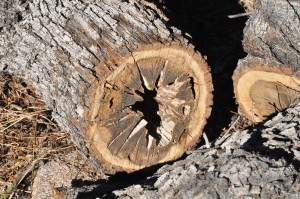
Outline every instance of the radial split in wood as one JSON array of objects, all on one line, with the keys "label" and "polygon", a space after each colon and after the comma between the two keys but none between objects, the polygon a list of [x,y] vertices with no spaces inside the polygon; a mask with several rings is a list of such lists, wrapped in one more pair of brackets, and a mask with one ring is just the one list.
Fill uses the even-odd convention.
[{"label": "radial split in wood", "polygon": [[273,114],[280,112],[287,108],[291,105],[299,102],[300,92],[300,74],[289,69],[289,67],[270,66],[259,63],[255,63],[250,66],[244,66],[236,70],[233,76],[235,94],[241,111],[250,121],[256,122],[260,122],[266,119]]},{"label": "radial split in wood", "polygon": [[97,89],[92,110],[92,124],[87,133],[87,138],[94,153],[100,161],[105,163],[108,168],[117,171],[125,171],[129,172],[153,165],[177,159],[187,150],[195,146],[202,134],[202,130],[211,111],[212,97],[212,79],[206,61],[190,47],[182,47],[177,44],[169,45],[152,45],[136,51],[121,60],[116,70]]}]

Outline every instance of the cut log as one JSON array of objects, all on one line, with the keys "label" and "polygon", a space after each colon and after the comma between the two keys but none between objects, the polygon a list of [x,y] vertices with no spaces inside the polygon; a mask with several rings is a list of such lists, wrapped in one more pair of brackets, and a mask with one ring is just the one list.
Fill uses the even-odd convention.
[{"label": "cut log", "polygon": [[26,2],[20,5],[14,5],[10,12],[17,12],[22,14],[22,18],[2,27],[0,38],[0,70],[22,77],[33,84],[42,94],[49,108],[53,110],[54,116],[61,128],[71,133],[74,141],[81,151],[104,164],[108,172],[125,171],[129,172],[153,165],[177,159],[187,150],[193,148],[199,141],[207,118],[210,114],[212,101],[212,82],[209,69],[205,60],[181,35],[177,29],[165,25],[158,12],[143,1],[122,2],[117,0],[98,1],[39,0],[31,2]]},{"label": "cut log", "polygon": [[155,45],[133,52],[131,56],[121,60],[118,64],[120,67],[106,78],[105,83],[96,88],[94,102],[92,106],[91,121],[93,121],[86,134],[92,150],[103,162],[106,161],[114,165],[120,165],[127,170],[135,170],[151,165],[176,159],[182,155],[184,151],[195,145],[199,140],[199,136],[206,121],[208,106],[211,102],[210,92],[212,88],[205,85],[212,80],[204,75],[209,74],[205,61],[198,55],[188,48],[184,49],[176,44],[172,44],[167,47],[163,45]]},{"label": "cut log", "polygon": [[243,46],[248,55],[247,57],[239,61],[238,66],[233,76],[235,93],[241,112],[252,121],[257,122],[263,121],[269,116],[285,109],[299,100],[300,92],[300,44],[299,42],[300,20],[299,16],[300,12],[300,5],[299,1],[288,1],[282,0],[278,1],[264,0],[257,0],[255,6],[255,12],[248,21],[244,31],[244,35]]}]

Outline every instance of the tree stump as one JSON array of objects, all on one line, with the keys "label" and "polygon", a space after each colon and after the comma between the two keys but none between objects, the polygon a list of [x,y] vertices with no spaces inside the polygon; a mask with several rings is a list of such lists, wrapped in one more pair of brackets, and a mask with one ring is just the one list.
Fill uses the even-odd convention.
[{"label": "tree stump", "polygon": [[241,111],[247,117],[252,121],[257,122],[263,121],[269,116],[284,109],[288,108],[291,104],[295,104],[299,100],[300,92],[300,73],[299,69],[300,57],[300,37],[299,33],[300,29],[300,5],[299,1],[290,1],[280,0],[278,1],[264,0],[255,1],[255,10],[248,21],[244,30],[244,35],[243,46],[248,55],[247,57],[239,61],[238,66],[233,76],[235,94]]},{"label": "tree stump", "polygon": [[153,165],[177,159],[188,149],[193,148],[198,142],[202,134],[202,130],[211,111],[212,99],[212,82],[209,68],[205,60],[181,34],[177,29],[167,26],[156,10],[143,1],[135,1],[123,2],[116,0],[93,1],[85,0],[76,0],[72,1],[64,0],[53,1],[49,0],[37,0],[32,2],[24,1],[18,4],[14,2],[12,6],[4,9],[11,13],[18,13],[18,20],[0,19],[11,23],[4,23],[1,28],[0,41],[0,70],[21,77],[30,82],[41,92],[49,108],[53,110],[54,117],[62,129],[70,132],[74,141],[83,152],[104,164],[108,172],[123,171],[129,172]]}]

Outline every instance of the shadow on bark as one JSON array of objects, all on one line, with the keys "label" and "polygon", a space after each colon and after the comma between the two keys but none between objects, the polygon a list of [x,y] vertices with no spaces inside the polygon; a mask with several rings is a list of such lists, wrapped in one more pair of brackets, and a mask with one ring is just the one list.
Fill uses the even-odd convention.
[{"label": "shadow on bark", "polygon": [[[124,189],[135,184],[140,184],[147,185],[150,187],[154,187],[155,181],[159,177],[154,175],[161,167],[167,164],[171,165],[175,162],[185,159],[187,156],[185,153],[181,158],[176,160],[165,163],[159,164],[152,166],[130,173],[123,172],[119,172],[111,176],[110,176],[108,180],[89,181],[73,180],[72,183],[72,187],[80,191],[77,193],[71,193],[77,195],[77,199],[98,198],[110,198],[108,199],[118,198],[111,192],[118,190]],[[96,186],[90,191],[85,190],[85,187],[93,186],[94,185]]]},{"label": "shadow on bark", "polygon": [[[263,124],[262,124],[255,128],[256,129],[252,129],[249,131],[253,132],[249,140],[243,145],[243,149],[248,152],[260,154],[261,156],[276,160],[284,159],[289,165],[293,165],[298,172],[300,171],[300,161],[296,159],[295,160],[295,155],[284,150],[284,148],[272,148],[265,143],[270,139],[264,138],[262,137],[260,132],[267,127]],[[289,138],[287,137],[281,139],[277,138],[278,141],[286,142],[293,141]],[[276,134],[276,129],[275,129],[273,133]],[[279,129],[277,133],[281,132]],[[273,139],[276,140],[276,137]]]},{"label": "shadow on bark", "polygon": [[[166,164],[161,164],[153,166],[134,172],[129,174],[125,172],[121,172],[114,175],[110,177],[108,181],[104,180],[99,181],[95,182],[81,181],[73,180],[72,183],[72,187],[81,187],[83,188],[82,192],[78,192],[77,199],[96,198],[96,197],[101,198],[107,198],[111,199],[117,197],[112,192],[116,190],[120,190],[135,184],[143,184],[147,182],[147,185],[151,185],[151,183],[155,183],[157,177],[153,177],[153,174],[162,166]],[[93,190],[89,191],[85,191],[83,187],[85,186],[89,186],[92,185],[96,185],[96,186]],[[151,180],[147,179],[148,176],[152,176]],[[171,164],[176,161],[172,161],[174,162],[170,162],[167,164]]]}]

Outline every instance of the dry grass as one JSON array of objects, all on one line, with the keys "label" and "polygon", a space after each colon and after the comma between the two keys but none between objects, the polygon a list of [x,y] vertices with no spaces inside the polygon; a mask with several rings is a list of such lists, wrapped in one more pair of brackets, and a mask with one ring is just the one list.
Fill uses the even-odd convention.
[{"label": "dry grass", "polygon": [[14,198],[23,198],[30,197],[31,189],[31,185],[33,181],[36,169],[50,159],[56,156],[62,155],[74,149],[74,147],[70,142],[69,133],[61,132],[51,117],[51,111],[46,109],[44,103],[39,95],[35,92],[33,88],[21,80],[7,75],[2,75],[0,78],[0,198],[11,198],[13,192]]}]

